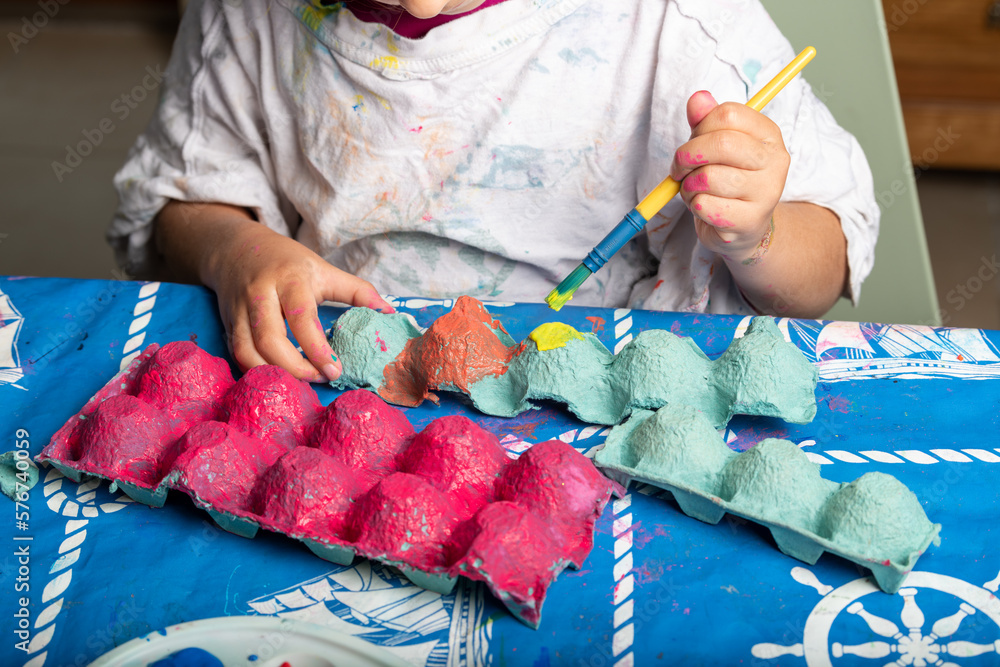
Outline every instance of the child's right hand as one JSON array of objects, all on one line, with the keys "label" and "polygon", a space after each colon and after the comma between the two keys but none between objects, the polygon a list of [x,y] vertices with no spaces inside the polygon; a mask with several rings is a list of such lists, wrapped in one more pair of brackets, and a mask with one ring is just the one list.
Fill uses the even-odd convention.
[{"label": "child's right hand", "polygon": [[[395,312],[370,283],[336,268],[297,241],[281,235],[252,220],[245,211],[227,206],[171,202],[157,218],[157,242],[169,265],[189,277],[192,270],[196,271],[198,280],[215,291],[230,350],[242,371],[265,363],[281,366],[303,381],[323,382],[340,377],[343,366],[327,341],[316,307],[325,300],[372,308],[387,313]],[[285,321],[307,358],[302,357],[286,335]]]}]

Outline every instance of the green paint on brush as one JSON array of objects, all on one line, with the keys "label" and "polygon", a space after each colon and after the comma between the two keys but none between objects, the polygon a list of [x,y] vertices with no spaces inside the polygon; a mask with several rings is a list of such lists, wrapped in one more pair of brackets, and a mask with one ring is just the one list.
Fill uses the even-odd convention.
[{"label": "green paint on brush", "polygon": [[569,274],[569,275],[558,284],[556,288],[549,293],[545,300],[551,309],[558,311],[570,300],[575,292],[592,273],[585,265],[581,264]]}]

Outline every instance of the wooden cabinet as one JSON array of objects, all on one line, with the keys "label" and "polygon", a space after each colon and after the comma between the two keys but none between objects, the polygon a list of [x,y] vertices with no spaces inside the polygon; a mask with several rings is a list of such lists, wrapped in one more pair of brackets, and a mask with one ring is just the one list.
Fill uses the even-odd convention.
[{"label": "wooden cabinet", "polygon": [[982,169],[1000,169],[1000,0],[882,0],[912,159],[919,167]]}]

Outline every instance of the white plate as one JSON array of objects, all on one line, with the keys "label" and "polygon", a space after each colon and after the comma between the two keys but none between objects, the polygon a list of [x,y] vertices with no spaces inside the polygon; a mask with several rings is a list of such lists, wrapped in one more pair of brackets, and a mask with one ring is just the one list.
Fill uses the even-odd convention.
[{"label": "white plate", "polygon": [[132,640],[97,659],[90,667],[144,667],[186,648],[199,648],[211,654],[227,667],[279,667],[285,663],[293,667],[408,667],[408,663],[378,647],[355,637],[335,632],[314,624],[267,616],[244,616],[215,618],[182,623]]}]

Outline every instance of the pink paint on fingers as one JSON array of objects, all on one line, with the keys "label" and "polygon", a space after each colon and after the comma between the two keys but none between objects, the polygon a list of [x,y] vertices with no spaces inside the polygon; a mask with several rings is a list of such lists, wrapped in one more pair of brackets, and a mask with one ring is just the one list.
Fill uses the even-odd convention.
[{"label": "pink paint on fingers", "polygon": [[709,189],[709,185],[707,175],[703,173],[695,173],[697,174],[692,174],[685,178],[683,185],[684,189],[690,192],[707,192]]},{"label": "pink paint on fingers", "polygon": [[300,307],[287,312],[288,315],[293,316],[298,315],[304,312],[305,312],[305,307]]},{"label": "pink paint on fingers", "polygon": [[679,165],[686,168],[695,167],[709,163],[702,153],[693,154],[691,151],[678,151],[676,155]]},{"label": "pink paint on fingers", "polygon": [[375,310],[384,314],[393,314],[396,312],[394,308],[383,299],[378,293],[373,290],[368,297],[368,302],[364,305],[373,310]]},{"label": "pink paint on fingers", "polygon": [[720,215],[713,215],[709,214],[708,221],[714,226],[720,228],[731,228],[735,226],[735,224],[727,220]]},{"label": "pink paint on fingers", "polygon": [[701,204],[695,204],[694,207],[695,209],[700,211],[703,208]]}]

